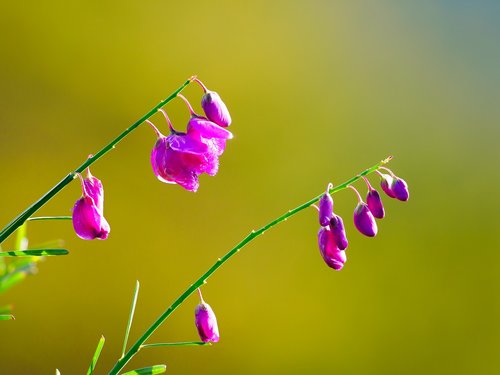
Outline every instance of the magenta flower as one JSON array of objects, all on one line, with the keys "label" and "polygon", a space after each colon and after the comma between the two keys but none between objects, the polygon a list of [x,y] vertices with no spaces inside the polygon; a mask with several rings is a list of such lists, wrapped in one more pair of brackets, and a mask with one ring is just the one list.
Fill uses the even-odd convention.
[{"label": "magenta flower", "polygon": [[380,195],[377,190],[373,188],[367,178],[363,176],[368,188],[368,192],[366,198],[366,202],[368,206],[370,211],[375,218],[381,219],[385,217],[385,212],[382,201]]},{"label": "magenta flower", "polygon": [[333,216],[329,224],[335,243],[340,250],[345,250],[348,246],[348,242],[343,221],[341,217],[333,213]]},{"label": "magenta flower", "polygon": [[354,223],[357,229],[363,234],[369,237],[374,237],[377,233],[378,229],[376,224],[375,219],[368,206],[368,205],[363,202],[359,202],[354,211]]},{"label": "magenta flower", "polygon": [[204,92],[202,99],[201,105],[207,118],[211,121],[222,127],[228,127],[231,123],[231,117],[227,108],[225,104],[217,93],[209,90],[206,87],[201,81],[196,78],[194,80],[203,88]]},{"label": "magenta flower", "polygon": [[352,189],[356,194],[358,198],[358,203],[354,211],[354,223],[359,232],[369,237],[374,237],[377,233],[378,229],[376,224],[375,219],[369,208],[367,204],[363,202],[361,197],[358,191],[351,185],[347,186]]},{"label": "magenta flower", "polygon": [[393,182],[392,187],[391,187],[396,199],[400,200],[401,201],[408,201],[409,197],[409,192],[407,184],[404,180],[400,178],[395,176]]},{"label": "magenta flower", "polygon": [[377,171],[381,178],[381,186],[383,190],[389,197],[394,198],[395,198],[395,195],[393,191],[392,192],[392,187],[394,179],[389,175],[381,173]]},{"label": "magenta flower", "polygon": [[384,174],[378,171],[377,172],[381,178],[381,186],[388,196],[395,198],[401,201],[407,201],[409,198],[409,192],[407,183],[402,179],[396,176],[392,171],[384,167],[380,168],[388,171],[391,175]]},{"label": "magenta flower", "polygon": [[218,172],[219,161],[218,157],[224,152],[226,145],[226,140],[233,137],[232,133],[205,118],[199,116],[195,114],[193,114],[188,123],[187,128],[187,133],[189,137],[206,145],[208,151],[204,154],[205,158],[204,168],[203,172],[213,176]]},{"label": "magenta flower", "polygon": [[177,132],[172,129],[172,134],[166,137],[149,121],[146,121],[153,127],[157,134],[157,140],[151,154],[151,163],[156,177],[161,181],[167,183],[175,183],[190,191],[197,191],[199,184],[198,176],[206,170],[207,159],[205,154],[209,151],[207,145],[199,141],[194,140],[186,134]]},{"label": "magenta flower", "polygon": [[329,191],[333,187],[330,182],[327,187],[326,191],[321,197],[318,204],[319,206],[319,221],[321,226],[325,226],[329,225],[329,223],[333,216],[333,211],[334,203]]},{"label": "magenta flower", "polygon": [[90,169],[86,169],[88,173],[87,178],[83,179],[79,173],[78,175],[82,184],[82,196],[74,205],[72,216],[72,220],[75,232],[81,238],[87,240],[99,239],[103,240],[107,238],[110,231],[110,227],[103,214],[104,192],[101,181],[90,174]]},{"label": "magenta flower", "polygon": [[217,321],[216,317],[212,309],[208,304],[204,302],[200,289],[198,287],[198,291],[200,298],[200,302],[195,309],[195,324],[197,328],[201,341],[205,342],[219,342],[219,333]]},{"label": "magenta flower", "polygon": [[336,244],[333,234],[328,227],[321,227],[318,233],[318,244],[321,256],[327,265],[337,271],[342,269],[347,259],[345,251],[340,250]]}]

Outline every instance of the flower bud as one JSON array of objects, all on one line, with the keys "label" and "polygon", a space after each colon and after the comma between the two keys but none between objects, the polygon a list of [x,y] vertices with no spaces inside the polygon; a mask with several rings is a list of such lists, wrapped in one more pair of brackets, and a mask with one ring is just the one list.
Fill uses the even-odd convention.
[{"label": "flower bud", "polygon": [[319,221],[321,226],[327,226],[333,216],[333,209],[334,203],[332,198],[329,192],[330,187],[331,189],[331,184],[329,184],[326,191],[322,196],[319,201]]},{"label": "flower bud", "polygon": [[216,317],[212,309],[208,304],[201,300],[200,304],[198,304],[195,310],[195,324],[197,328],[201,341],[206,342],[219,342],[219,332]]},{"label": "flower bud", "polygon": [[409,197],[409,192],[407,184],[404,180],[398,177],[395,177],[391,186],[391,189],[393,193],[395,198],[401,201],[408,201]]},{"label": "flower bud", "polygon": [[78,199],[73,208],[72,219],[74,229],[77,235],[81,238],[87,240],[99,239],[103,240],[107,238],[110,231],[110,227],[103,214],[104,192],[102,184],[100,180],[90,174],[88,169],[88,177],[84,179],[79,174],[82,184],[82,197]]},{"label": "flower bud", "polygon": [[374,237],[377,233],[377,225],[375,219],[368,206],[368,205],[363,202],[359,202],[356,207],[354,211],[354,223],[357,229],[363,234],[369,237]]},{"label": "flower bud", "polygon": [[341,250],[345,250],[348,246],[348,241],[347,239],[343,221],[341,217],[337,215],[333,214],[333,216],[330,222],[330,228],[335,242],[337,247]]},{"label": "flower bud", "polygon": [[212,91],[208,91],[203,95],[201,105],[208,119],[220,126],[225,127],[229,126],[231,123],[231,117],[227,108],[225,104],[217,93]]},{"label": "flower bud", "polygon": [[392,190],[393,181],[394,181],[393,177],[387,174],[379,173],[379,174],[381,178],[381,186],[383,190],[389,197],[394,198],[395,198],[395,194]]},{"label": "flower bud", "polygon": [[373,190],[369,190],[366,198],[366,202],[368,206],[370,211],[373,215],[375,218],[382,219],[385,215],[385,213],[382,201],[378,191],[371,189]]},{"label": "flower bud", "polygon": [[337,246],[334,239],[333,235],[329,228],[325,227],[321,227],[318,233],[318,242],[320,253],[323,259],[327,265],[337,271],[342,269],[347,259],[345,251],[340,250]]}]

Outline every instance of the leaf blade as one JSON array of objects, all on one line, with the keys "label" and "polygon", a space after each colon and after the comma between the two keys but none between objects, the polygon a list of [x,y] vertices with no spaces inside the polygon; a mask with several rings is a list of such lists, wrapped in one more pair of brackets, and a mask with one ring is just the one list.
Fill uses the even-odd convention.
[{"label": "leaf blade", "polygon": [[134,370],[121,374],[123,375],[152,375],[161,374],[165,372],[166,372],[166,365],[156,365],[148,367],[147,367]]},{"label": "leaf blade", "polygon": [[127,343],[131,328],[136,306],[138,295],[140,284],[138,280],[137,279],[134,292],[131,308],[127,325],[124,340],[122,352],[121,357],[123,357],[126,350]]},{"label": "leaf blade", "polygon": [[12,251],[0,252],[0,257],[23,257],[44,256],[57,256],[66,255],[70,252],[66,249],[32,249],[30,250],[16,250]]},{"label": "leaf blade", "polygon": [[102,350],[105,342],[105,340],[104,336],[101,336],[96,349],[91,363],[87,372],[87,375],[91,375],[93,372]]}]

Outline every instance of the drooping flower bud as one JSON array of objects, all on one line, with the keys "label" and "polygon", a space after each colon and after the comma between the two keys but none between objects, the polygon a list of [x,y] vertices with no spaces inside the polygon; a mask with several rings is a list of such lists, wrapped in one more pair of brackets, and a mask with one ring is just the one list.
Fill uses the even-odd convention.
[{"label": "drooping flower bud", "polygon": [[378,172],[381,178],[381,186],[383,190],[389,197],[394,198],[395,198],[395,195],[392,189],[392,187],[394,179],[389,175]]},{"label": "drooping flower bud", "polygon": [[409,192],[407,184],[404,180],[398,177],[395,177],[391,186],[391,189],[394,194],[395,198],[401,201],[408,201],[409,197]]},{"label": "drooping flower bud", "polygon": [[216,317],[210,305],[204,302],[201,293],[200,289],[197,289],[201,300],[195,309],[195,324],[197,328],[201,341],[206,342],[219,342],[219,333],[217,321]]},{"label": "drooping flower bud", "polygon": [[343,221],[341,217],[333,213],[333,217],[330,221],[330,228],[333,235],[334,240],[337,246],[341,250],[345,250],[348,246],[348,241],[347,239]]},{"label": "drooping flower bud", "polygon": [[357,229],[363,234],[369,237],[374,237],[377,233],[378,228],[375,219],[368,206],[368,205],[361,201],[357,205],[354,211],[354,223]]},{"label": "drooping flower bud", "polygon": [[370,210],[374,217],[380,219],[384,218],[385,214],[385,212],[382,201],[380,195],[377,190],[373,189],[368,191],[366,199],[366,202]]},{"label": "drooping flower bud", "polygon": [[110,227],[103,214],[104,192],[102,184],[100,180],[90,174],[90,170],[88,170],[88,177],[84,179],[78,174],[82,184],[82,197],[78,199],[74,206],[72,216],[73,227],[77,235],[81,238],[87,240],[99,239],[103,240],[107,238],[110,231]]},{"label": "drooping flower bud", "polygon": [[332,187],[332,184],[328,184],[326,191],[322,196],[319,201],[318,206],[319,204],[319,221],[321,226],[325,226],[329,225],[329,223],[333,216],[333,209],[334,203],[329,191]]},{"label": "drooping flower bud", "polygon": [[321,256],[325,262],[329,267],[334,269],[338,271],[342,269],[347,259],[345,251],[340,250],[336,244],[332,233],[328,227],[321,227],[318,233],[318,244]]},{"label": "drooping flower bud", "polygon": [[209,119],[218,125],[224,127],[230,126],[232,120],[229,112],[225,104],[217,93],[212,91],[208,91],[203,95],[201,105],[207,118]]},{"label": "drooping flower bud", "polygon": [[211,121],[222,127],[228,127],[231,123],[231,117],[227,108],[225,104],[217,93],[209,90],[207,88],[199,79],[193,77],[193,80],[199,84],[202,88],[204,90],[204,94],[202,98],[201,105],[207,118]]}]

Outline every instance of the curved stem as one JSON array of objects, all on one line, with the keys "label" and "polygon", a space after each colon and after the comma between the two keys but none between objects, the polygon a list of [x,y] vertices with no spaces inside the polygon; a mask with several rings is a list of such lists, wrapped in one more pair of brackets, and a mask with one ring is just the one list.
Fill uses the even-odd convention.
[{"label": "curved stem", "polygon": [[115,138],[100,150],[73,171],[66,176],[39,199],[27,208],[16,217],[0,231],[0,244],[7,238],[32,215],[63,189],[67,185],[76,178],[76,173],[81,173],[87,168],[111,150],[124,138],[131,132],[153,115],[162,107],[173,99],[189,84],[196,78],[192,77],[182,85],[169,96],[165,99],[161,101],[153,108]]},{"label": "curved stem", "polygon": [[175,342],[173,343],[155,343],[142,345],[141,348],[156,347],[178,346],[209,346],[212,344],[209,342]]},{"label": "curved stem", "polygon": [[[274,220],[257,230],[254,230],[249,234],[227,253],[223,257],[218,259],[212,266],[193,283],[168,307],[136,341],[126,353],[123,357],[119,359],[111,370],[107,375],[117,375],[130,360],[144,345],[147,340],[178,307],[194,292],[201,286],[206,283],[207,279],[213,274],[225,263],[237,253],[246,245],[273,227],[318,202],[324,192],[293,209],[288,211]],[[342,184],[332,188],[328,191],[332,194],[344,189],[364,176],[374,172],[383,165],[390,161],[391,157],[386,159],[365,170]]]},{"label": "curved stem", "polygon": [[27,221],[40,221],[59,220],[72,220],[72,217],[70,216],[41,216],[39,217],[31,217],[26,220]]},{"label": "curved stem", "polygon": [[202,88],[205,94],[206,93],[209,91],[205,85],[197,78],[195,78],[192,80],[199,84]]},{"label": "curved stem", "polygon": [[350,185],[348,186],[347,187],[353,190],[356,194],[358,199],[358,203],[361,203],[363,201],[361,196],[358,191],[354,186]]},{"label": "curved stem", "polygon": [[197,115],[194,111],[189,101],[183,95],[179,93],[177,96],[182,99],[188,108],[189,111],[191,116],[197,116]]}]

